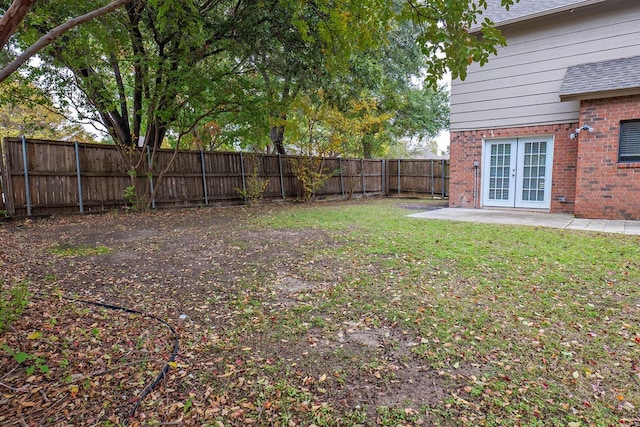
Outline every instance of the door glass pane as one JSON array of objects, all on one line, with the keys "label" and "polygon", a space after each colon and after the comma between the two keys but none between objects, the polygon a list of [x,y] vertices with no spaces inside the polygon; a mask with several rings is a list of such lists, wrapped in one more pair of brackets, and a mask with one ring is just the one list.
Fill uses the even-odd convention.
[{"label": "door glass pane", "polygon": [[545,185],[544,181],[545,175],[546,153],[546,142],[529,142],[525,144],[524,164],[528,166],[524,168],[523,174],[522,201],[544,201],[544,189]]},{"label": "door glass pane", "polygon": [[489,174],[491,178],[489,182],[489,187],[488,192],[490,200],[508,200],[509,196],[511,157],[511,143],[496,143],[491,145],[491,157]]}]

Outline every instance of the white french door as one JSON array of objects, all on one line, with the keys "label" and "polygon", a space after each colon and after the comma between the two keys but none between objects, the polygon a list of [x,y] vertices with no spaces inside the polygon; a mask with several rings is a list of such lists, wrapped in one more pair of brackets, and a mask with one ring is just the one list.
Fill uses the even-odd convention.
[{"label": "white french door", "polygon": [[486,140],[483,153],[482,186],[482,206],[532,208],[549,209],[551,198],[551,181],[553,146],[553,138],[549,136],[543,137],[532,137],[509,139]]}]

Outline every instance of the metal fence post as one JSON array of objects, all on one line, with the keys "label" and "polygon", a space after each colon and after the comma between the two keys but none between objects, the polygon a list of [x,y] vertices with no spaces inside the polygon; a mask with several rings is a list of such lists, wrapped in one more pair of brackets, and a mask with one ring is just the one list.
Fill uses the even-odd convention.
[{"label": "metal fence post", "polygon": [[285,193],[284,183],[283,172],[282,161],[282,157],[280,153],[278,154],[279,168],[280,182],[281,192],[281,196],[283,200],[286,196]]},{"label": "metal fence post", "polygon": [[431,196],[433,197],[435,193],[435,164],[433,158],[431,161],[430,159],[431,165],[430,164],[431,169]]},{"label": "metal fence post", "polygon": [[397,162],[397,194],[400,195],[401,189],[400,181],[401,181],[400,167],[401,163],[400,159],[398,159]]},{"label": "metal fence post", "polygon": [[204,197],[205,205],[209,205],[208,196],[208,192],[206,174],[205,165],[204,152],[201,148],[200,152],[201,162],[202,173],[203,187],[203,193]]},{"label": "metal fence post", "polygon": [[83,200],[82,188],[81,177],[81,168],[79,150],[79,144],[76,140],[75,145],[76,162],[77,176],[78,195],[79,203],[79,207],[80,213],[84,213]]},{"label": "metal fence post", "polygon": [[[247,200],[247,191],[245,174],[244,159],[243,154],[244,153],[240,152],[241,170],[242,183],[243,193],[243,197],[245,204]],[[256,166],[257,168],[257,163]]]},{"label": "metal fence post", "polygon": [[26,139],[23,134],[22,139],[23,161],[24,172],[25,184],[25,193],[26,199],[27,215],[30,216],[32,215],[32,209],[30,189],[29,183],[28,162],[27,150]]},{"label": "metal fence post", "polygon": [[381,172],[381,191],[384,197],[385,194],[386,196],[385,187],[385,167],[386,161],[383,159],[380,160],[381,164],[380,170]]},{"label": "metal fence post", "polygon": [[344,199],[345,196],[344,181],[342,161],[342,158],[338,158],[339,162],[340,178],[341,194]]},{"label": "metal fence post", "polygon": [[441,161],[442,165],[442,196],[444,199],[445,195],[445,161],[444,159]]},{"label": "metal fence post", "polygon": [[[150,150],[150,148],[147,144],[147,149],[148,165],[149,169],[148,176],[150,187],[151,195],[155,194],[154,193],[153,175],[152,168],[152,162]],[[152,200],[152,208],[155,209],[156,207],[155,197],[153,197]]]},{"label": "metal fence post", "polygon": [[364,159],[361,159],[361,176],[362,192],[365,197],[366,195],[365,183],[364,170]]}]

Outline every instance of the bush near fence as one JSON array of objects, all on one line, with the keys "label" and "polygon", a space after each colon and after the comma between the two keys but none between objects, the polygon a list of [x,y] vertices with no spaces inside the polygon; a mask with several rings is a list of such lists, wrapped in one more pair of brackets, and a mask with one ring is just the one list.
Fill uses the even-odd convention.
[{"label": "bush near fence", "polygon": [[[122,208],[131,204],[125,196],[125,189],[133,185],[137,195],[143,199],[155,193],[153,199],[142,200],[157,208],[246,202],[248,180],[254,177],[265,181],[264,199],[302,198],[305,194],[302,183],[295,173],[295,162],[300,157],[236,152],[213,152],[182,150],[176,153],[172,150],[136,151],[129,154],[142,160],[137,166],[133,179],[122,150],[112,145],[78,143],[17,138],[3,138],[0,163],[7,213],[11,216],[47,215],[57,213],[102,211]],[[324,158],[322,162],[323,172],[331,175],[315,193],[315,197],[336,197],[404,195],[408,194],[446,197],[448,193],[448,161],[430,160],[387,160]]]}]

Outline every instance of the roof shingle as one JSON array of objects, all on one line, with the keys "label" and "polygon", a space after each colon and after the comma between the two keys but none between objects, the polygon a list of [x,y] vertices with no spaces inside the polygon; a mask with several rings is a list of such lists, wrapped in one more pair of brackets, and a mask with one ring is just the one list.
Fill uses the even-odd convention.
[{"label": "roof shingle", "polygon": [[599,3],[606,0],[521,0],[510,7],[508,11],[501,5],[501,0],[487,0],[488,7],[478,19],[478,22],[482,22],[486,16],[498,26],[533,18],[552,14],[591,4]]},{"label": "roof shingle", "polygon": [[640,93],[640,56],[636,56],[599,62],[581,64],[568,67],[559,92],[561,99],[574,99],[586,94],[596,94],[604,92],[626,91],[638,89]]}]

